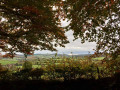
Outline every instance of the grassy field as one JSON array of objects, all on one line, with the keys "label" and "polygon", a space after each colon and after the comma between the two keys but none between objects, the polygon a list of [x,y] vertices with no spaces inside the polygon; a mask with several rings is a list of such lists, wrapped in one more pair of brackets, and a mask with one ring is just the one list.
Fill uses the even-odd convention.
[{"label": "grassy field", "polygon": [[1,65],[14,64],[15,64],[19,61],[15,60],[0,60]]},{"label": "grassy field", "polygon": [[[42,66],[38,65],[40,66],[36,65],[32,65],[32,68],[40,68]],[[17,68],[22,68],[22,66],[17,66]]]},{"label": "grassy field", "polygon": [[[14,59],[2,59],[2,60],[0,60],[0,63],[1,65],[7,65],[7,64],[16,64],[17,63],[19,64],[19,60],[16,59],[15,57]],[[38,65],[34,63],[33,62],[36,62],[34,59],[29,61],[32,62],[33,64],[32,66],[33,68],[40,68],[41,67],[41,65]],[[60,58],[55,59],[56,62],[55,62],[55,65],[57,65],[60,64],[63,60]],[[44,59],[43,60],[41,59],[41,61],[43,61],[44,64],[47,64],[47,62],[49,62],[50,61],[50,63],[49,64],[53,64],[51,62],[53,62],[54,61],[54,59],[50,59],[50,60],[44,61],[44,60],[46,60],[46,59]],[[96,60],[97,61],[97,60],[101,60],[104,59],[104,57],[96,57],[96,58],[92,58],[92,60],[94,60],[95,61]],[[22,65],[21,66],[16,66],[17,68],[22,68]],[[76,58],[74,60],[77,60]],[[84,60],[84,58],[81,59],[82,60],[83,59]],[[53,60],[53,61],[51,61],[51,60]],[[22,64],[24,63],[22,62]],[[67,59],[66,59],[67,60]],[[79,60],[79,59],[78,59]],[[57,60],[57,61],[56,61]],[[66,63],[67,64],[67,63]],[[46,65],[45,66],[46,66]]]},{"label": "grassy field", "polygon": [[103,57],[95,57],[97,58],[93,58],[93,60],[101,60],[105,58]]}]

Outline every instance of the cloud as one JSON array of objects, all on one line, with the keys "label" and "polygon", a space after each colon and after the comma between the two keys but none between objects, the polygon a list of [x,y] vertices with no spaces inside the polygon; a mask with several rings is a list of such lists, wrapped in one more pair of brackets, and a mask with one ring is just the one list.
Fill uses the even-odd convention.
[{"label": "cloud", "polygon": [[57,48],[59,52],[62,51],[73,51],[74,52],[76,51],[79,52],[77,51],[82,52],[93,51],[94,48],[95,50],[96,44],[95,42],[86,42],[83,44],[81,43],[81,39],[78,39],[74,41],[72,40],[74,39],[73,32],[71,29],[70,31],[66,32],[66,36],[67,36],[69,41],[71,42],[69,43],[66,45],[65,44],[66,47],[65,48],[59,47]]},{"label": "cloud", "polygon": [[[69,41],[71,42],[67,44],[66,43],[65,48],[61,47],[60,47],[55,48],[59,51],[57,52],[61,54],[65,53],[63,54],[68,54],[72,52],[75,54],[88,54],[88,52],[89,50],[92,54],[94,52],[93,49],[95,49],[96,45],[96,43],[94,42],[89,43],[91,42],[87,42],[83,44],[81,43],[81,39],[76,39],[78,40],[73,41],[74,37],[73,38],[73,33],[70,29],[70,31],[66,32],[66,36],[67,36]],[[37,51],[34,53],[44,53],[42,54],[49,53],[54,53],[56,52],[51,52],[47,50],[42,50],[44,51]]]},{"label": "cloud", "polygon": [[[93,49],[95,49],[96,45],[96,43],[94,42],[86,42],[83,44],[81,43],[81,39],[78,39],[74,41],[73,42],[73,38],[74,40],[73,31],[71,30],[65,33],[68,38],[68,40],[71,42],[67,44],[66,43],[65,48],[61,47],[59,47],[55,48],[59,51],[57,52],[62,54],[63,53],[67,54],[72,52],[76,54],[87,54],[89,50],[92,54],[94,52]],[[61,20],[62,27],[68,26],[67,25],[71,22],[68,21],[67,23],[67,18],[65,21]],[[37,51],[34,53],[54,53],[56,52],[51,52],[47,50],[42,50],[44,51]]]}]

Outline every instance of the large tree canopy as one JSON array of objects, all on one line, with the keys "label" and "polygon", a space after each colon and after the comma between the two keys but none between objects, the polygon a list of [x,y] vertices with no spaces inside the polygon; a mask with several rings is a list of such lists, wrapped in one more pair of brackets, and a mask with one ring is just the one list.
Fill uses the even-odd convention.
[{"label": "large tree canopy", "polygon": [[0,0],[0,19],[1,17],[0,24],[0,48],[4,51],[9,51],[12,53],[15,51],[19,52],[28,53],[37,49],[46,50],[52,50],[50,51],[57,50],[53,47],[58,45],[63,46],[68,42],[66,36],[64,35],[64,31],[60,26],[60,19],[67,18],[70,22],[71,23],[67,26],[67,30],[73,30],[74,32],[75,39],[80,38],[83,44],[86,41],[93,42],[97,42],[97,52],[102,51],[100,50],[112,52],[110,53],[115,53],[119,54],[120,50],[120,0]]},{"label": "large tree canopy", "polygon": [[64,0],[64,7],[61,8],[63,8],[65,13],[66,13],[67,19],[70,20],[70,23],[68,27],[66,28],[69,30],[73,30],[74,32],[75,39],[80,38],[81,38],[82,43],[86,42],[84,41],[95,42],[93,41],[97,42],[97,49],[96,47],[97,52],[101,51],[107,51],[113,54],[113,53],[118,55],[119,53],[120,55],[120,0]]},{"label": "large tree canopy", "polygon": [[12,53],[16,51],[17,52],[29,53],[32,51],[40,49],[41,50],[49,50],[53,51],[57,49],[53,48],[59,45],[62,46],[64,46],[64,44],[68,43],[67,38],[64,33],[65,33],[63,29],[60,26],[59,18],[57,17],[56,16],[57,11],[53,11],[53,7],[55,4],[55,0],[0,0],[0,46],[1,50],[5,51],[9,51]]}]

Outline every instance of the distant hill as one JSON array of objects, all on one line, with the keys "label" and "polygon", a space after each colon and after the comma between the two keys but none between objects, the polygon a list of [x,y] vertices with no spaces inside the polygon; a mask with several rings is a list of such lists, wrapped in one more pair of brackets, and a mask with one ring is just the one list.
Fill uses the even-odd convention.
[{"label": "distant hill", "polygon": [[[35,54],[33,55],[28,55],[27,59],[28,57],[28,59],[33,58],[50,58],[55,57],[55,54]],[[90,54],[74,54],[76,55],[72,54],[74,55],[70,54],[57,54],[56,57],[64,57],[62,56],[67,57],[73,57],[71,56],[76,57],[82,57],[92,55]],[[20,58],[23,59],[24,57],[24,55],[16,55],[16,58]]]}]

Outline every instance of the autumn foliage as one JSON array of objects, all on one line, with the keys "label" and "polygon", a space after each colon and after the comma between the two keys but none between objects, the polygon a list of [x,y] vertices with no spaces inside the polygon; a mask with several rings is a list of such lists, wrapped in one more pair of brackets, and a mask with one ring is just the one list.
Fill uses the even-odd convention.
[{"label": "autumn foliage", "polygon": [[28,54],[32,51],[37,50],[47,50],[56,51],[55,47],[57,46],[61,46],[64,47],[64,44],[68,43],[67,38],[65,35],[65,31],[60,27],[60,24],[59,19],[56,19],[55,13],[52,8],[55,4],[55,2],[44,0],[33,1],[31,0],[1,0],[0,3],[0,19],[1,17],[0,24],[0,39],[1,43],[0,48],[3,50],[1,51],[7,52],[7,51],[11,53],[11,51],[15,53],[16,52],[20,52]]}]

